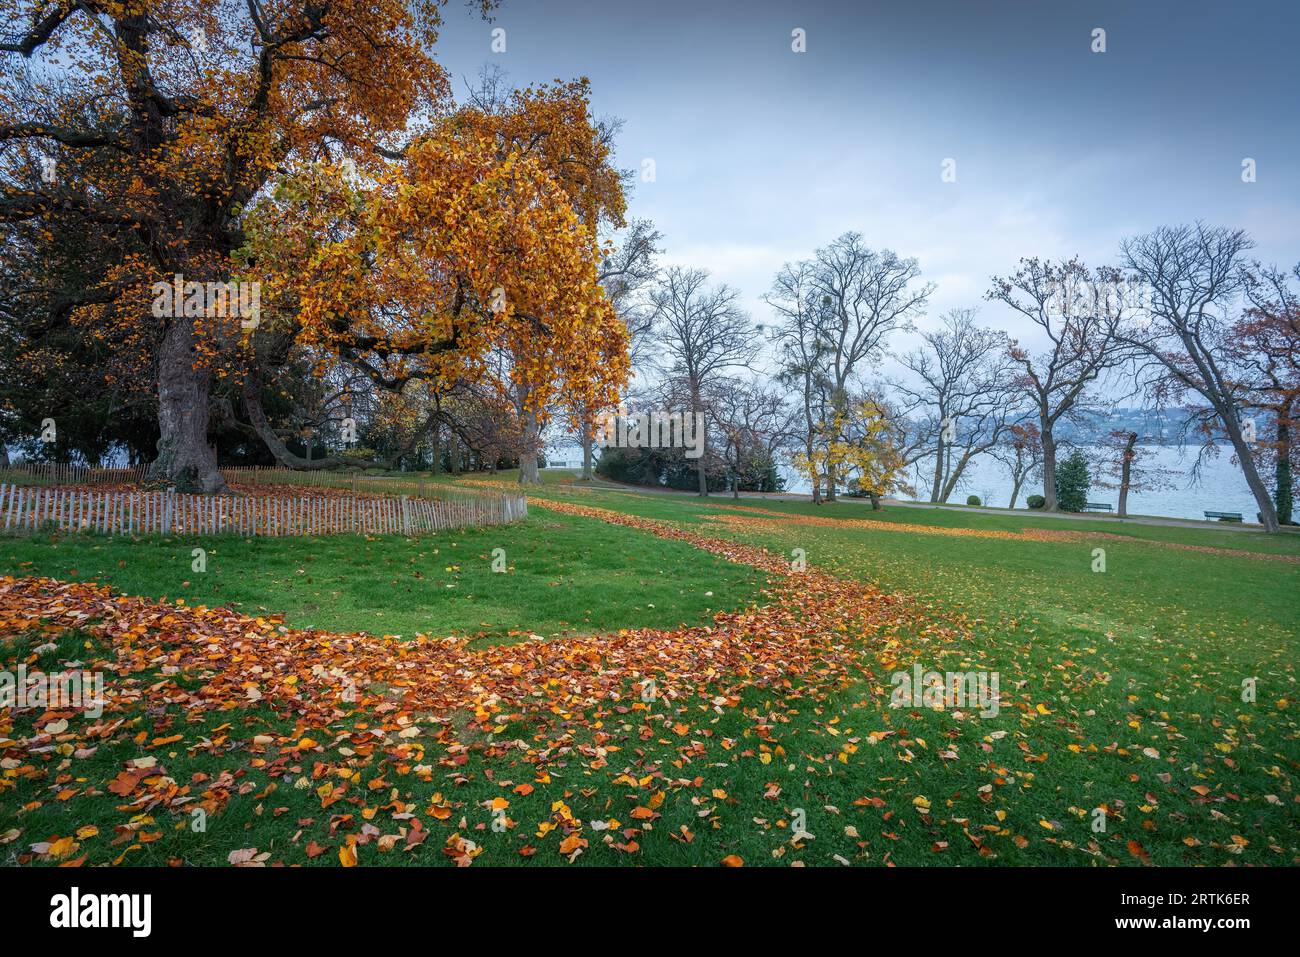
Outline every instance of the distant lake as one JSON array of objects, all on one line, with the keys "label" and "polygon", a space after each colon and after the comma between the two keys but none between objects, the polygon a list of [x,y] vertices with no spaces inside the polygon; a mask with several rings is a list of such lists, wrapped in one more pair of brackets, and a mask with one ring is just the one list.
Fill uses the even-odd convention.
[{"label": "distant lake", "polygon": [[[1129,492],[1128,513],[1184,518],[1203,519],[1205,510],[1239,512],[1247,522],[1254,521],[1258,509],[1239,466],[1233,462],[1231,447],[1220,447],[1218,456],[1202,463],[1199,484],[1191,484],[1190,473],[1198,452],[1198,446],[1154,446],[1145,448],[1145,463],[1167,469],[1170,487],[1150,492]],[[978,495],[985,505],[1005,508],[1010,501],[1011,482],[1005,466],[988,456],[982,456],[972,461],[965,471],[958,489],[950,498],[950,503],[964,504],[967,495]],[[1094,484],[1088,496],[1089,501],[1118,505],[1118,489],[1100,489]],[[787,467],[783,471],[789,491],[810,494],[810,485]],[[920,481],[914,470],[911,477],[920,499],[928,499],[929,477],[922,463]],[[1025,508],[1026,495],[1041,494],[1041,482],[1023,484],[1017,500],[1017,508]],[[1085,454],[1092,455],[1096,450],[1084,447]]]}]

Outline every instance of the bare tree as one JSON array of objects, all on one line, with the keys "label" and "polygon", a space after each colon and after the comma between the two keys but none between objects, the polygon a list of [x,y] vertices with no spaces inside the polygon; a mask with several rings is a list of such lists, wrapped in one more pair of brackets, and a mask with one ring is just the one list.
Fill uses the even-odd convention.
[{"label": "bare tree", "polygon": [[[860,233],[847,232],[816,252],[811,262],[812,287],[822,298],[823,308],[817,314],[819,347],[830,392],[829,398],[832,414],[847,411],[850,379],[880,361],[890,334],[912,328],[911,319],[923,310],[935,288],[932,283],[919,283],[920,269],[916,259],[902,259],[889,249],[873,250],[865,245]],[[833,464],[827,474],[828,499],[834,501],[837,478]]]},{"label": "bare tree", "polygon": [[[780,317],[773,336],[780,350],[780,381],[800,388],[805,424],[805,452],[809,461],[814,460],[816,436],[824,435],[826,422],[847,412],[851,382],[880,361],[890,334],[911,328],[911,319],[925,307],[934,285],[916,283],[921,273],[915,259],[900,259],[893,251],[869,249],[858,233],[849,231],[815,253],[813,259],[783,266],[765,300]],[[838,477],[832,464],[825,475],[827,500],[835,499]],[[821,502],[821,478],[813,475],[813,502]]]},{"label": "bare tree", "polygon": [[[807,460],[813,461],[814,445],[820,424],[828,418],[830,387],[825,370],[827,344],[819,335],[819,318],[825,308],[822,295],[815,286],[811,263],[784,264],[764,300],[777,313],[778,321],[771,329],[771,337],[778,349],[777,382],[797,390],[803,423],[802,442]],[[813,504],[821,504],[821,482],[815,480],[811,483]]]},{"label": "bare tree", "polygon": [[758,382],[736,381],[718,382],[712,402],[722,445],[722,456],[726,466],[733,497],[738,497],[741,485],[760,486],[776,465],[778,450],[793,438],[798,413],[787,403],[785,395]]},{"label": "bare tree", "polygon": [[[739,293],[724,284],[712,286],[706,270],[671,267],[663,273],[650,294],[655,334],[660,338],[665,352],[664,373],[678,383],[689,399],[692,412],[703,414],[708,422],[710,412],[703,398],[712,384],[728,370],[748,367],[757,354],[758,344],[750,318],[738,303]],[[699,494],[707,497],[708,426],[698,467]]]},{"label": "bare tree", "polygon": [[1272,466],[1274,487],[1273,492],[1279,525],[1293,524],[1293,472],[1298,449],[1295,432],[1300,411],[1300,295],[1291,285],[1292,280],[1300,280],[1300,263],[1288,273],[1273,267],[1262,267],[1257,262],[1246,275],[1246,291],[1250,307],[1234,325],[1229,338],[1231,352],[1246,390],[1244,404],[1271,417],[1274,431],[1272,441],[1259,441],[1256,446],[1259,464]]},{"label": "bare tree", "polygon": [[[625,229],[611,251],[600,263],[597,277],[616,313],[628,329],[629,355],[633,370],[647,364],[647,347],[651,340],[653,312],[645,295],[657,274],[656,258],[661,252],[659,245],[661,235],[648,220],[633,220]],[[596,419],[603,410],[574,404],[572,410],[582,454],[582,481],[590,481],[593,477],[593,448],[595,443]]]},{"label": "bare tree", "polygon": [[971,460],[995,447],[1010,424],[1022,394],[1015,386],[1006,334],[974,325],[974,309],[955,309],[944,315],[941,329],[921,334],[923,345],[900,358],[900,363],[914,374],[919,384],[894,383],[894,390],[903,397],[907,414],[925,409],[933,444],[934,467],[929,501],[947,502]]},{"label": "bare tree", "polygon": [[649,220],[640,219],[631,221],[608,256],[602,260],[598,270],[598,279],[611,303],[629,331],[631,360],[634,368],[645,364],[647,346],[652,340],[653,313],[644,295],[659,274],[655,259],[663,252],[659,246],[662,236]]},{"label": "bare tree", "polygon": [[1131,306],[1121,298],[1101,293],[1125,287],[1118,270],[1102,266],[1095,273],[1076,259],[1058,264],[1034,258],[1021,260],[1019,269],[1008,278],[994,277],[987,299],[1004,303],[1036,324],[1049,341],[1044,351],[1035,355],[1012,339],[1008,353],[1020,372],[1016,382],[1036,408],[1043,455],[1042,475],[1046,511],[1058,511],[1055,473],[1057,454],[1056,425],[1083,409],[1090,389],[1103,374],[1132,360],[1132,351],[1122,348],[1116,335]]},{"label": "bare tree", "polygon": [[1014,509],[1022,486],[1042,467],[1042,446],[1038,427],[1030,422],[1019,422],[1011,425],[1005,430],[1000,441],[989,453],[1008,467],[1013,484],[1008,509]]},{"label": "bare tree", "polygon": [[1127,517],[1128,494],[1132,491],[1149,491],[1169,486],[1170,470],[1148,462],[1148,448],[1138,444],[1145,436],[1131,429],[1115,429],[1100,444],[1099,453],[1096,457],[1097,473],[1094,483],[1097,487],[1118,490],[1118,502],[1116,513],[1119,517]]},{"label": "bare tree", "polygon": [[1227,311],[1236,303],[1243,289],[1242,258],[1253,244],[1243,231],[1197,224],[1161,228],[1121,243],[1123,265],[1151,290],[1150,322],[1125,324],[1122,335],[1126,343],[1162,365],[1167,375],[1184,388],[1201,396],[1211,407],[1231,444],[1256,502],[1263,527],[1270,532],[1278,531],[1277,512],[1255,465],[1253,451],[1243,433],[1238,407],[1241,389],[1231,374],[1230,333]]}]

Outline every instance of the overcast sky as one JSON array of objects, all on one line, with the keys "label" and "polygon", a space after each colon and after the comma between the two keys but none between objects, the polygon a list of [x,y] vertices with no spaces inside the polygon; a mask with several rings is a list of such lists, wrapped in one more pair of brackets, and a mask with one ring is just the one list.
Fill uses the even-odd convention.
[{"label": "overcast sky", "polygon": [[[1120,239],[1156,226],[1200,219],[1249,230],[1264,261],[1290,265],[1300,260],[1300,90],[1300,4],[1296,0],[1236,3],[1159,0],[1074,3],[1057,0],[778,3],[764,0],[625,1],[506,0],[492,24],[452,1],[436,54],[462,88],[485,65],[501,66],[515,84],[588,75],[596,113],[624,119],[616,163],[635,170],[653,158],[656,180],[637,183],[630,205],[632,215],[651,219],[664,235],[667,261],[703,267],[741,291],[757,322],[771,319],[761,298],[782,262],[802,258],[848,229],[862,232],[868,243],[918,258],[925,277],[939,284],[925,328],[949,307],[981,305],[981,321],[1021,334],[1009,312],[980,301],[992,274],[1012,272],[1020,256],[1081,257],[1091,265],[1114,261]],[[491,29],[505,29],[506,52],[491,52]],[[1256,160],[1257,182],[1242,183],[1244,158]],[[1093,29],[1105,29],[1106,53],[1092,53]],[[806,31],[806,53],[790,49],[795,28]],[[956,162],[956,183],[942,182],[941,163]]]}]

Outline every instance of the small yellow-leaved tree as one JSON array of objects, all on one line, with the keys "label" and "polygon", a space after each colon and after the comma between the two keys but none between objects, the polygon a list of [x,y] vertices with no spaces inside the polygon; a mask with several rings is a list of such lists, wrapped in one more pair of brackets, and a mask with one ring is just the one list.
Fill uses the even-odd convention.
[{"label": "small yellow-leaved tree", "polygon": [[812,455],[801,453],[795,456],[794,465],[815,485],[823,481],[832,471],[838,482],[845,481],[851,490],[856,489],[870,498],[874,509],[880,509],[880,497],[895,488],[901,487],[904,466],[899,429],[886,408],[872,398],[866,398],[849,404],[818,425]]}]

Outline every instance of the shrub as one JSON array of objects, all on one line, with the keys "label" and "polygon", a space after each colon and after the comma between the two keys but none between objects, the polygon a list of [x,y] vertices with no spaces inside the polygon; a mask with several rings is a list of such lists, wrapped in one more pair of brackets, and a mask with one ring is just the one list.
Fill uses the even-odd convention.
[{"label": "shrub", "polygon": [[1041,495],[1035,494],[1027,497],[1027,504],[1030,509],[1040,509],[1044,507],[1045,503],[1045,498]]},{"label": "shrub", "polygon": [[969,506],[979,506],[982,504],[979,496],[975,495],[969,495],[965,503]]},{"label": "shrub", "polygon": [[1055,474],[1058,506],[1064,512],[1082,512],[1087,503],[1087,496],[1090,486],[1090,480],[1087,461],[1082,452],[1076,449],[1068,458],[1056,465]]}]

